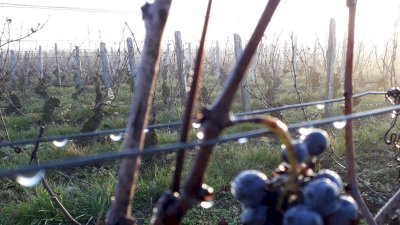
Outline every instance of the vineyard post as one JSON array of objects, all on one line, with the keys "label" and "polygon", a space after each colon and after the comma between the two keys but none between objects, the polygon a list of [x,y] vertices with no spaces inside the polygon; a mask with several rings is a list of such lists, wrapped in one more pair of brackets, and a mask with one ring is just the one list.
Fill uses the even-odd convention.
[{"label": "vineyard post", "polygon": [[101,42],[100,45],[100,53],[102,64],[102,75],[104,84],[107,91],[110,87],[110,69],[109,60],[107,55],[106,44],[103,42]]},{"label": "vineyard post", "polygon": [[13,85],[14,86],[17,80],[17,73],[16,75],[17,69],[17,65],[18,67],[17,61],[17,57],[14,50],[10,50],[10,67],[11,77]]},{"label": "vineyard post", "polygon": [[190,76],[192,68],[192,63],[193,59],[192,58],[192,53],[191,44],[189,41],[188,46],[188,54],[187,69],[187,81],[191,75]]},{"label": "vineyard post", "polygon": [[[334,72],[334,68],[336,56],[336,31],[335,20],[331,18],[330,22],[328,46],[328,49],[326,54],[327,62],[327,69],[326,90],[326,99],[329,100],[334,98],[333,94]],[[333,105],[331,104],[327,104],[325,108],[325,117],[329,117],[332,115]]]},{"label": "vineyard post", "polygon": [[347,36],[345,33],[344,37],[342,46],[343,44],[342,49],[342,53],[341,51],[342,57],[341,61],[340,74],[340,81],[344,82],[345,72],[346,57],[347,45],[347,37],[345,36]]},{"label": "vineyard post", "polygon": [[44,70],[43,61],[42,50],[42,46],[39,46],[38,59],[38,65],[39,79],[43,79],[44,77]]},{"label": "vineyard post", "polygon": [[277,82],[279,80],[279,76],[280,60],[280,52],[279,47],[276,47],[275,62],[274,69],[273,67],[274,78],[274,82]]},{"label": "vineyard post", "polygon": [[[241,89],[242,110],[245,112],[250,111],[250,99],[249,94],[246,90],[247,84],[247,78],[248,77],[244,76],[242,81],[241,82],[241,86],[240,91]],[[239,34],[234,34],[234,42],[235,56],[237,61],[239,60],[242,54],[243,50],[242,45],[241,38]]]},{"label": "vineyard post", "polygon": [[29,55],[27,51],[25,51],[24,58],[24,84],[26,87],[29,83],[29,74],[30,70],[29,59]]},{"label": "vineyard post", "polygon": [[[253,55],[253,56],[251,64],[251,69],[252,77],[251,75],[253,83],[256,83],[257,77],[257,72],[258,60],[258,56],[259,56],[257,52]],[[259,46],[261,46],[260,44]]]},{"label": "vineyard post", "polygon": [[128,57],[128,65],[129,71],[132,81],[132,92],[134,91],[133,88],[135,84],[136,74],[136,69],[135,54],[133,46],[133,42],[131,37],[128,37],[127,39]]},{"label": "vineyard post", "polygon": [[75,46],[75,54],[76,68],[75,72],[76,78],[76,86],[78,90],[79,90],[83,89],[83,85],[82,72],[81,67],[82,69],[80,54],[79,47],[77,46]]},{"label": "vineyard post", "polygon": [[216,43],[215,52],[215,57],[216,69],[215,73],[216,71],[216,79],[219,80],[220,80],[220,53],[219,42],[217,39]]},{"label": "vineyard post", "polygon": [[117,63],[117,55],[113,48],[111,46],[110,51],[110,59],[111,65],[110,63],[111,73],[111,80],[113,80],[116,75]]},{"label": "vineyard post", "polygon": [[54,55],[56,63],[55,68],[55,72],[57,80],[58,85],[61,86],[62,84],[61,78],[61,74],[59,73],[61,73],[60,68],[58,54],[58,50],[57,43],[55,43],[54,46],[55,51],[55,55]]},{"label": "vineyard post", "polygon": [[175,43],[176,55],[178,71],[178,77],[180,89],[180,95],[182,104],[184,104],[184,103],[186,99],[186,81],[183,69],[183,53],[182,44],[181,33],[180,31],[176,31],[175,34]]}]

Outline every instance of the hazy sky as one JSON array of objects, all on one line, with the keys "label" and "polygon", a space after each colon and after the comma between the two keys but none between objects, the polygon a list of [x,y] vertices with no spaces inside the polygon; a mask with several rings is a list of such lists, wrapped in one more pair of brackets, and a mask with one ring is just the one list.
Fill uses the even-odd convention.
[{"label": "hazy sky", "polygon": [[[0,5],[0,20],[12,19],[10,26],[12,36],[17,37],[38,23],[43,23],[47,21],[46,27],[35,35],[23,42],[23,47],[33,48],[41,44],[45,48],[53,46],[55,42],[64,47],[79,45],[79,46],[96,48],[100,40],[106,41],[109,46],[116,46],[119,40],[124,40],[130,34],[126,28],[124,33],[125,21],[134,32],[137,39],[141,40],[144,35],[143,23],[140,8],[146,1],[142,0],[4,0]],[[326,41],[328,33],[330,18],[335,18],[337,25],[337,39],[341,41],[347,26],[347,9],[345,5],[346,0],[282,0],[267,32],[267,37],[279,36],[283,39],[287,39],[293,31],[296,34],[300,43],[313,43],[317,37],[322,41]],[[208,42],[211,43],[215,40],[224,41],[234,33],[241,33],[243,41],[248,38],[268,0],[214,0],[208,35]],[[358,0],[356,37],[370,43],[383,43],[390,39],[394,29],[394,24],[399,16],[399,8],[400,2],[396,0]],[[206,0],[173,0],[172,6],[165,34],[165,41],[172,40],[174,31],[181,30],[183,42],[195,42],[199,39],[207,2]],[[47,9],[38,9],[37,6],[46,6]],[[53,7],[64,7],[62,10]],[[107,10],[107,12],[99,12],[99,10]],[[47,6],[52,6],[49,10]],[[89,13],[87,9],[92,9]]]}]

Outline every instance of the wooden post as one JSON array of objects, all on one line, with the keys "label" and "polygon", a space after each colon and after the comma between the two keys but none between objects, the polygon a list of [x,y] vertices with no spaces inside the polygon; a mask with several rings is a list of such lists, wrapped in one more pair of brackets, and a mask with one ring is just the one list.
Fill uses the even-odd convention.
[{"label": "wooden post", "polygon": [[14,87],[16,80],[17,82],[17,58],[14,50],[10,50],[10,69],[11,79]]},{"label": "wooden post", "polygon": [[[328,49],[326,54],[327,64],[327,71],[326,90],[326,99],[333,99],[333,95],[334,73],[334,69],[336,54],[336,35],[335,20],[331,18],[330,23],[329,36],[328,45]],[[332,104],[327,104],[327,107],[325,107],[325,116],[327,117],[331,116],[332,112]]]},{"label": "wooden post", "polygon": [[24,85],[28,85],[29,83],[29,74],[30,70],[29,59],[29,55],[27,51],[25,51],[24,60]]},{"label": "wooden post", "polygon": [[[250,98],[249,94],[245,88],[247,85],[247,77],[245,76],[241,84],[241,92],[242,106],[242,110],[245,112],[250,111]],[[239,34],[234,34],[234,45],[236,60],[239,60],[243,50],[242,45],[241,38]]]},{"label": "wooden post", "polygon": [[220,80],[220,54],[219,41],[216,41],[215,57],[216,69],[216,76],[217,80]]},{"label": "wooden post", "polygon": [[80,55],[79,48],[78,46],[75,46],[75,54],[76,68],[75,73],[76,77],[75,78],[76,82],[76,86],[78,90],[79,90],[83,89],[83,85],[82,72],[82,68]]},{"label": "wooden post", "polygon": [[43,47],[39,46],[38,65],[39,79],[43,79],[44,77],[44,67],[43,63],[42,48]]},{"label": "wooden post", "polygon": [[188,53],[187,68],[187,81],[191,75],[192,67],[192,60],[193,62],[192,56],[191,43],[188,43]]},{"label": "wooden post", "polygon": [[133,47],[133,42],[131,37],[128,37],[127,39],[128,57],[128,67],[129,71],[132,81],[132,93],[134,92],[133,87],[135,86],[136,74],[137,73],[135,57],[135,51]]},{"label": "wooden post", "polygon": [[57,43],[55,43],[55,58],[56,62],[55,69],[55,73],[57,80],[58,85],[61,86],[62,84],[61,78],[61,74],[59,62],[58,53]]},{"label": "wooden post", "polygon": [[292,38],[291,55],[291,72],[293,83],[296,88],[297,85],[297,75],[298,77],[297,70],[297,35],[296,35],[292,33]]},{"label": "wooden post", "polygon": [[274,77],[274,81],[278,81],[279,80],[279,76],[280,60],[280,51],[278,47],[276,47],[275,60],[275,64],[273,69]]},{"label": "wooden post", "polygon": [[178,76],[180,91],[180,95],[182,102],[183,105],[186,99],[186,81],[183,69],[183,50],[182,46],[181,33],[180,31],[176,31],[175,34],[175,47],[176,55],[178,70]]},{"label": "wooden post", "polygon": [[101,42],[100,45],[100,53],[102,64],[102,68],[103,82],[107,90],[110,88],[110,69],[109,60],[107,55],[106,44],[103,42]]},{"label": "wooden post", "polygon": [[[251,67],[252,80],[255,84],[257,77],[257,72],[258,56],[258,52],[256,51],[257,52],[253,55],[251,65]],[[258,49],[259,51],[259,48]]]},{"label": "wooden post", "polygon": [[344,81],[345,73],[346,56],[347,46],[347,34],[345,34],[344,37],[342,47],[342,57],[340,71],[340,81]]}]

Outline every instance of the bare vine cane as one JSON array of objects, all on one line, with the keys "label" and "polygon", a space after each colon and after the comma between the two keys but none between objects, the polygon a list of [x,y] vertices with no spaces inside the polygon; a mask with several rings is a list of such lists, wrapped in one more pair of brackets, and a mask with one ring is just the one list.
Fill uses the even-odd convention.
[{"label": "bare vine cane", "polygon": [[[240,58],[237,62],[229,78],[225,83],[222,92],[209,108],[205,108],[198,114],[198,118],[201,123],[205,141],[217,138],[224,128],[231,125],[230,114],[230,109],[234,98],[234,94],[237,90],[245,74],[247,68],[270,21],[281,0],[269,0],[259,21],[251,37]],[[151,224],[166,224],[170,225],[179,224],[187,211],[195,205],[202,201],[207,201],[212,194],[211,189],[207,186],[202,185],[209,159],[214,145],[208,145],[200,148],[183,188],[182,193],[174,193],[164,200],[168,207],[162,209],[158,208],[155,209],[156,213],[152,220]],[[161,209],[164,213],[158,213]]]},{"label": "bare vine cane", "polygon": [[[354,146],[353,131],[352,121],[347,121],[345,128],[345,138],[346,158],[348,179],[348,183],[349,191],[357,203],[360,209],[362,215],[366,221],[370,225],[377,225],[373,217],[362,197],[359,190],[356,171]],[[357,0],[347,0],[347,6],[349,10],[348,38],[347,43],[346,59],[345,74],[344,91],[345,103],[344,114],[348,115],[352,114],[353,76],[352,72],[353,70],[353,62],[354,42],[355,20]]]},{"label": "bare vine cane", "polygon": [[[187,100],[186,98],[186,103],[184,117],[182,123],[182,130],[180,134],[180,142],[185,144],[188,140],[190,130],[192,126],[192,117],[193,113],[197,100],[202,77],[205,40],[206,36],[209,19],[211,10],[212,0],[209,0],[208,3],[201,39],[196,58],[194,72],[189,94]],[[176,163],[171,190],[172,193],[179,192],[181,179],[181,175],[185,156],[185,150],[183,149],[177,152]]]},{"label": "bare vine cane", "polygon": [[[147,126],[149,110],[153,96],[158,69],[159,53],[163,31],[167,20],[171,2],[171,0],[157,0],[150,4],[146,3],[142,8],[143,18],[145,22],[145,26],[146,32],[141,64],[138,70],[138,76],[129,119],[126,130],[127,134],[123,148],[126,152],[129,149],[137,149],[142,150],[144,143],[144,134],[143,130]],[[118,180],[118,184],[116,189],[115,198],[107,215],[107,219],[106,224],[111,225],[131,225],[136,223],[135,219],[131,217],[131,201],[134,195],[140,162],[142,158],[138,157],[126,158],[121,161]]]}]

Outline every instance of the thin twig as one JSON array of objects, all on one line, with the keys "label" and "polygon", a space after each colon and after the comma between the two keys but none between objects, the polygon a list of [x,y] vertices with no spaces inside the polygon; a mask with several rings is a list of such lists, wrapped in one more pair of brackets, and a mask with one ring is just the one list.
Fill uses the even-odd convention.
[{"label": "thin twig", "polygon": [[[345,128],[345,136],[346,158],[348,178],[349,185],[351,194],[357,203],[364,218],[369,225],[376,225],[371,213],[363,199],[360,193],[357,180],[354,145],[352,121],[347,121]],[[344,87],[345,106],[344,110],[344,114],[347,115],[352,113],[353,77],[353,60],[354,42],[354,38],[356,6],[356,0],[347,0],[347,5],[349,9],[348,41],[346,56],[345,78]]]},{"label": "thin twig", "polygon": [[[198,97],[198,93],[201,82],[202,76],[203,67],[204,49],[205,41],[210,14],[212,2],[212,0],[209,0],[205,19],[202,32],[201,39],[196,58],[194,72],[193,76],[193,80],[191,84],[191,88],[187,100],[186,98],[186,103],[184,117],[182,123],[182,130],[180,133],[180,142],[184,143],[188,142],[190,130],[192,127],[192,117],[195,105],[196,105]],[[183,149],[177,153],[176,164],[173,178],[173,184],[171,190],[173,192],[179,192],[180,187],[181,175],[183,167],[183,163],[185,155],[185,150]]]},{"label": "thin twig", "polygon": [[400,188],[389,200],[380,210],[374,218],[377,224],[383,224],[389,221],[400,205]]},{"label": "thin twig", "polygon": [[[46,179],[44,177],[41,182],[43,186],[49,195],[51,199],[55,204],[57,208],[59,208],[70,223],[76,225],[80,225],[80,223],[75,220],[68,211],[58,199],[56,195],[50,187]],[[39,159],[38,159],[37,155],[39,148],[39,146],[40,142],[38,141],[35,145],[35,146],[32,152],[30,164],[33,159],[36,164],[36,165],[40,165]],[[40,127],[39,129],[39,133],[38,138],[40,139],[42,136],[44,131],[44,127]]]}]

